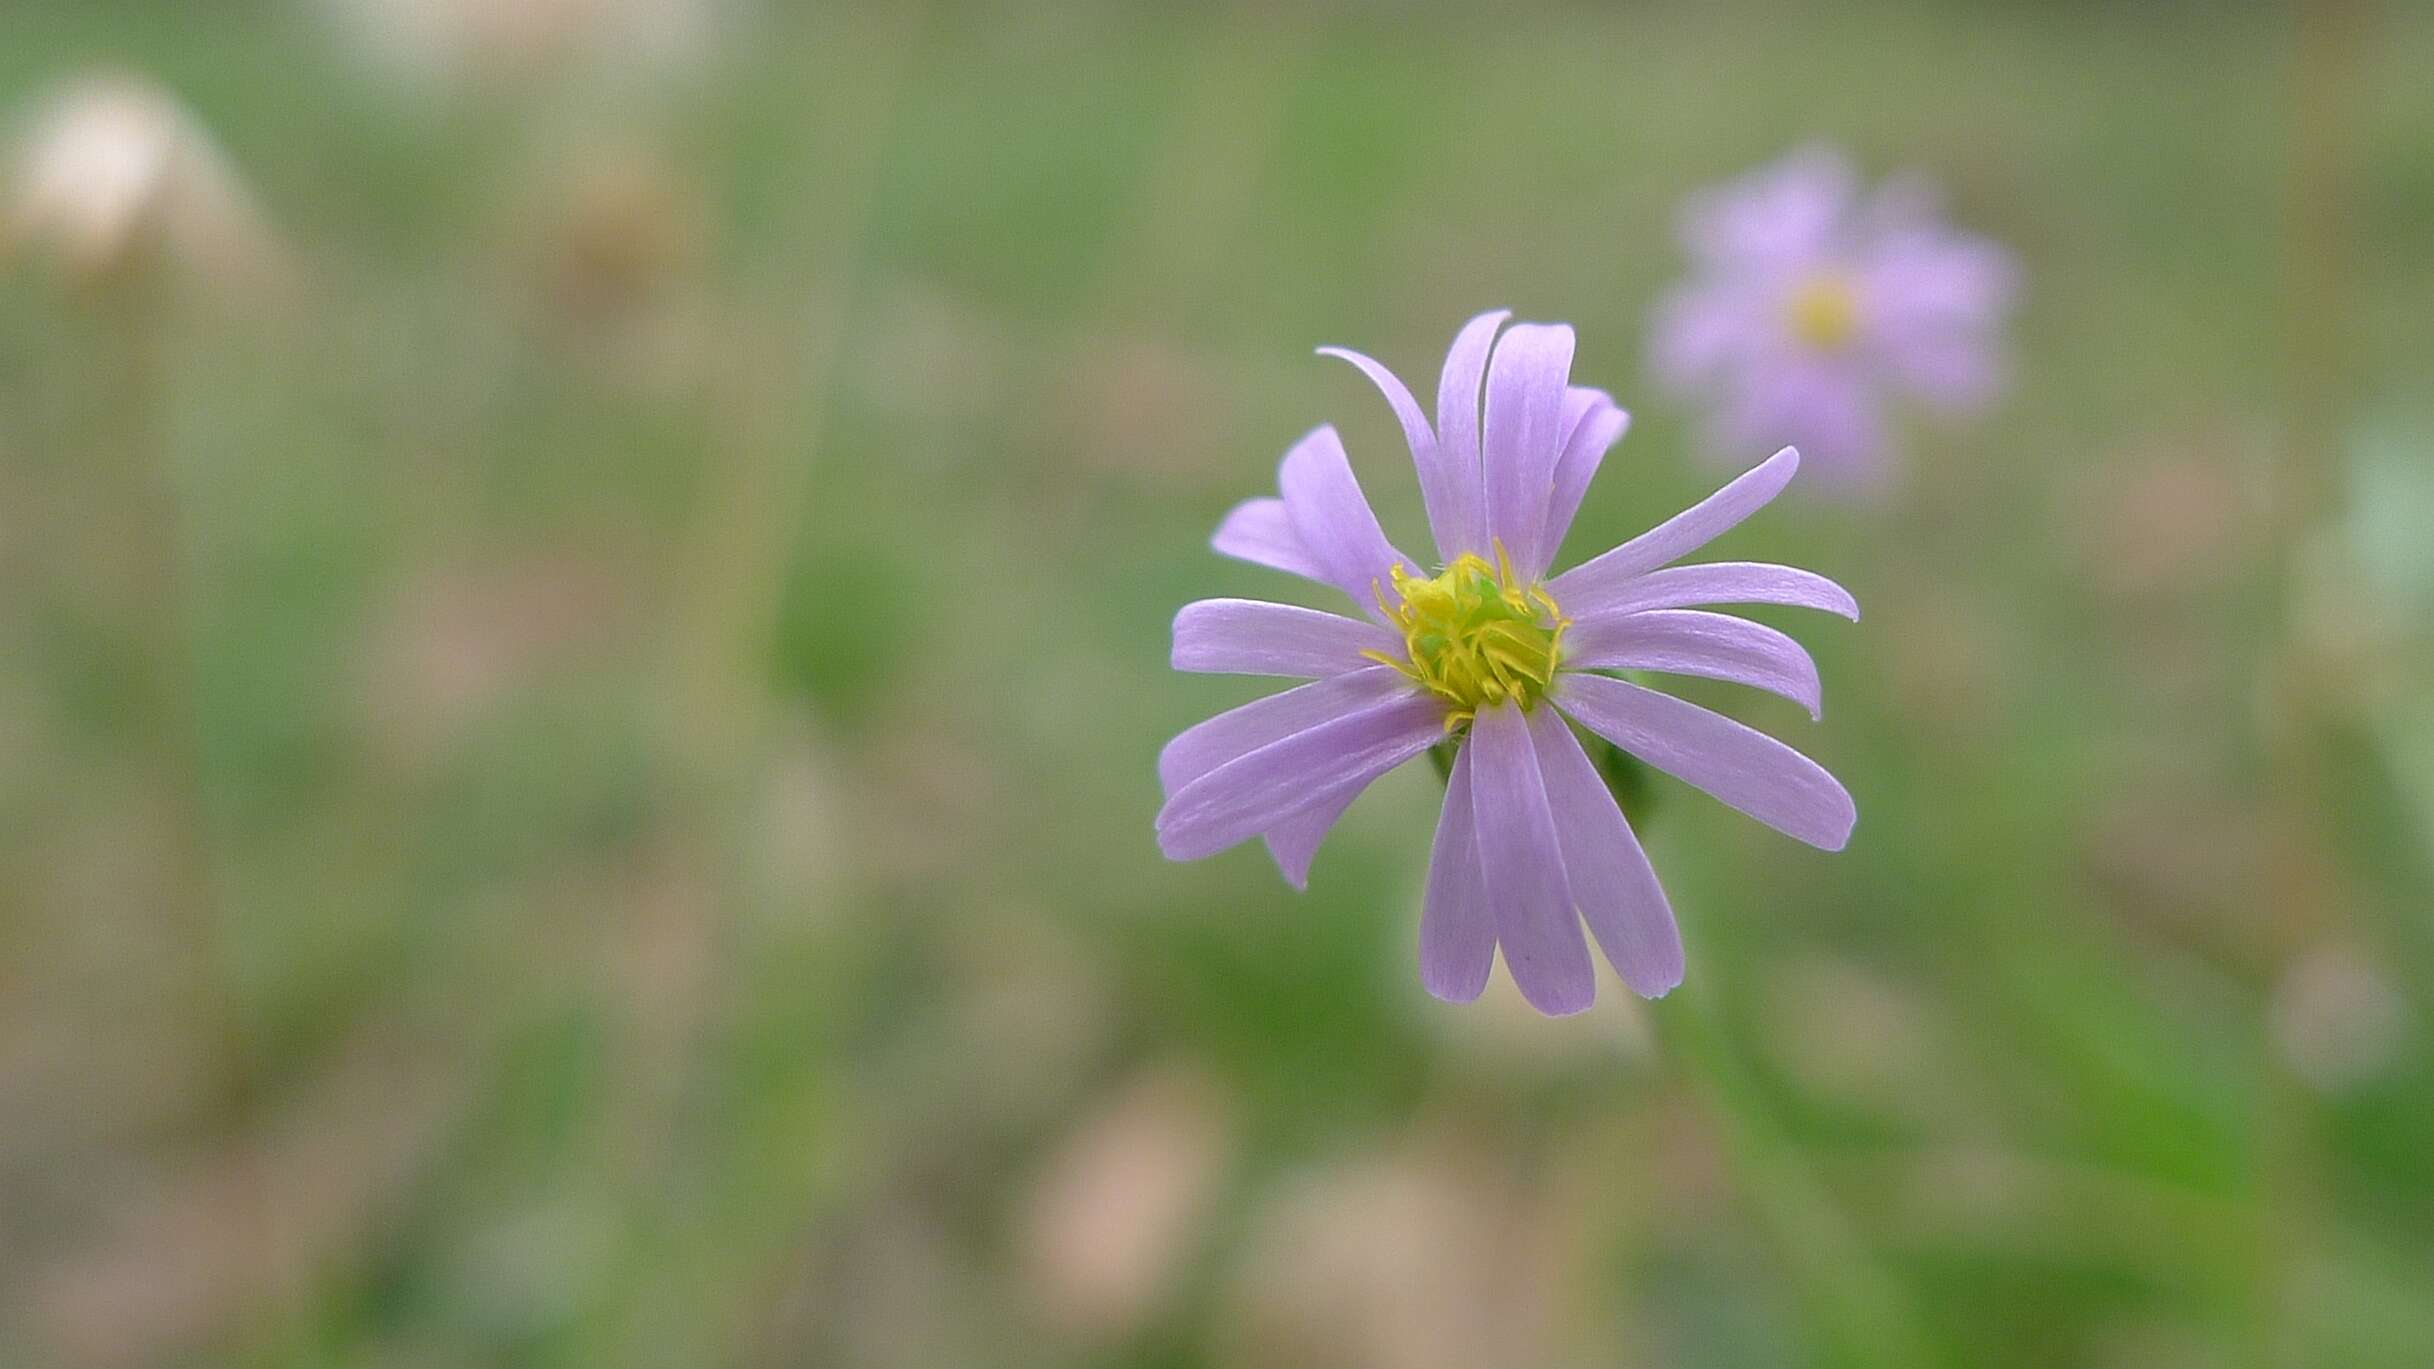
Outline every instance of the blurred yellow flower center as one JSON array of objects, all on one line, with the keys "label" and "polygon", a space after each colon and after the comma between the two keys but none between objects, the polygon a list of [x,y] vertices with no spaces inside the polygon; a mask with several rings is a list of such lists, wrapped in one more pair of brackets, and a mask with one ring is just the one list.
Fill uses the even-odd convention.
[{"label": "blurred yellow flower center", "polygon": [[1526,710],[1542,697],[1554,677],[1567,620],[1543,586],[1521,584],[1499,543],[1494,564],[1475,554],[1463,554],[1430,579],[1417,576],[1398,564],[1392,570],[1393,601],[1380,588],[1377,602],[1404,639],[1406,660],[1397,661],[1383,653],[1363,653],[1394,667],[1453,706],[1445,722],[1449,733],[1472,719],[1477,709],[1513,698]]},{"label": "blurred yellow flower center", "polygon": [[1849,344],[1858,332],[1860,303],[1856,287],[1844,276],[1828,274],[1809,278],[1792,292],[1787,307],[1788,320],[1795,338],[1814,350],[1835,351]]}]

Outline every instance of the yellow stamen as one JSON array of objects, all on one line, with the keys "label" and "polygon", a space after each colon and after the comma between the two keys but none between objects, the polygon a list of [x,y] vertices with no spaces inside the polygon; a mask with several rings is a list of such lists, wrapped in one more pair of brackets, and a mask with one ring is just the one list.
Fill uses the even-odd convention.
[{"label": "yellow stamen", "polygon": [[1405,659],[1399,661],[1380,651],[1362,654],[1396,668],[1452,705],[1445,726],[1450,733],[1471,721],[1479,707],[1513,699],[1526,710],[1533,707],[1553,681],[1567,620],[1545,587],[1521,583],[1499,541],[1494,564],[1475,554],[1460,555],[1435,577],[1422,578],[1398,564],[1392,570],[1392,602],[1382,586],[1373,586],[1381,610],[1404,638]]},{"label": "yellow stamen", "polygon": [[1786,305],[1789,327],[1801,343],[1819,351],[1835,351],[1846,347],[1857,337],[1860,321],[1860,298],[1856,286],[1847,277],[1829,273],[1811,277],[1793,290]]}]

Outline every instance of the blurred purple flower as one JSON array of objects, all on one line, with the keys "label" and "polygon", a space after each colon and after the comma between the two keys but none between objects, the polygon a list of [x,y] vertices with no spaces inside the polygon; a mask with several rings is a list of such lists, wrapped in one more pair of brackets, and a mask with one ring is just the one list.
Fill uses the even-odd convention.
[{"label": "blurred purple flower", "polygon": [[1836,151],[1813,147],[1690,198],[1679,229],[1693,262],[1692,275],[1654,311],[1650,352],[1657,381],[1709,408],[1711,447],[1720,453],[1788,440],[1803,450],[1818,477],[1849,493],[1882,485],[1897,453],[1885,412],[1889,397],[1907,397],[1935,410],[1961,413],[1983,405],[2001,391],[2006,369],[1998,334],[2017,288],[2017,264],[2003,248],[1947,228],[1924,181],[1900,176],[1865,194],[1850,163]]},{"label": "blurred purple flower", "polygon": [[1844,846],[1857,815],[1847,792],[1823,769],[1783,744],[1721,715],[1601,672],[1636,668],[1756,685],[1819,711],[1818,673],[1805,650],[1779,631],[1692,605],[1784,603],[1858,616],[1853,598],[1825,578],[1789,567],[1741,562],[1667,567],[1763,508],[1792,478],[1800,459],[1789,447],[1657,528],[1551,579],[1544,578],[1596,467],[1629,420],[1603,391],[1568,385],[1575,335],[1567,325],[1518,324],[1497,338],[1507,312],[1473,318],[1456,336],[1442,373],[1434,430],[1405,386],[1380,363],[1346,350],[1321,349],[1360,368],[1387,397],[1411,449],[1442,569],[1432,577],[1386,540],[1331,425],[1315,429],[1282,458],[1279,498],[1251,499],[1231,512],[1213,538],[1217,551],[1337,587],[1363,607],[1369,621],[1264,601],[1200,600],[1174,621],[1174,668],[1312,679],[1186,730],[1161,752],[1158,842],[1170,859],[1199,859],[1261,835],[1289,882],[1303,888],[1316,846],[1354,798],[1385,772],[1447,740],[1458,746],[1436,831],[1420,932],[1422,983],[1439,998],[1466,1002],[1482,992],[1498,947],[1526,1000],[1547,1014],[1576,1013],[1594,1000],[1594,973],[1581,922],[1633,991],[1660,996],[1682,979],[1682,945],[1665,894],[1617,803],[1565,719],[1790,835],[1830,851]]}]

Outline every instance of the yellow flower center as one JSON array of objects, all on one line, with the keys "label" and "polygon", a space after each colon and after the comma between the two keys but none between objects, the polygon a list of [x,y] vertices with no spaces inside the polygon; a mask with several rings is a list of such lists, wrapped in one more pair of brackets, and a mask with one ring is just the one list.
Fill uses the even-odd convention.
[{"label": "yellow flower center", "polygon": [[1820,351],[1836,351],[1848,345],[1857,335],[1860,318],[1860,297],[1853,283],[1841,275],[1821,274],[1802,282],[1790,295],[1787,306],[1788,323],[1794,336],[1803,344]]},{"label": "yellow flower center", "polygon": [[1378,604],[1404,639],[1405,661],[1374,652],[1364,654],[1393,666],[1453,706],[1445,722],[1448,733],[1469,722],[1479,708],[1514,699],[1527,711],[1550,686],[1560,657],[1560,639],[1569,622],[1543,586],[1521,584],[1499,543],[1494,564],[1475,554],[1462,554],[1435,577],[1423,578],[1398,565],[1392,569],[1394,601],[1379,589]]}]

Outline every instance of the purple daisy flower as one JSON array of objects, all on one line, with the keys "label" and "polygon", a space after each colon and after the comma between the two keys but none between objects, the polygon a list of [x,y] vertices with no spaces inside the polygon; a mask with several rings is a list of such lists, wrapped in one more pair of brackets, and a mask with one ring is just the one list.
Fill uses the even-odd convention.
[{"label": "purple daisy flower", "polygon": [[1867,195],[1847,159],[1830,150],[1813,148],[1691,198],[1679,230],[1693,263],[1692,276],[1654,312],[1650,356],[1659,383],[1710,407],[1712,447],[1721,453],[1788,439],[1804,452],[1818,475],[1851,492],[1881,485],[1895,454],[1884,411],[1889,397],[1901,396],[1946,413],[1981,407],[2001,390],[2006,369],[1998,334],[2017,287],[2012,256],[1990,242],[1953,231],[1942,222],[1932,192],[1916,178],[1897,178]]},{"label": "purple daisy flower", "polygon": [[1671,566],[1766,505],[1794,475],[1800,457],[1789,447],[1657,528],[1551,579],[1545,575],[1597,466],[1629,421],[1605,392],[1568,385],[1575,335],[1567,325],[1518,324],[1498,336],[1506,311],[1475,317],[1457,335],[1442,371],[1435,428],[1395,375],[1365,355],[1327,348],[1375,382],[1405,429],[1441,567],[1433,576],[1386,540],[1331,425],[1317,428],[1282,458],[1279,498],[1252,499],[1230,512],[1212,541],[1218,551],[1339,588],[1364,610],[1367,620],[1274,603],[1225,599],[1193,602],[1174,621],[1175,669],[1309,678],[1310,682],[1220,715],[1178,735],[1159,757],[1166,802],[1156,822],[1161,849],[1173,860],[1200,859],[1260,835],[1290,883],[1303,888],[1315,849],[1354,797],[1386,772],[1449,738],[1458,744],[1434,841],[1420,931],[1421,980],[1440,999],[1468,1002],[1482,992],[1498,948],[1526,1000],[1550,1015],[1589,1007],[1596,987],[1582,922],[1633,991],[1659,996],[1681,981],[1684,954],[1668,901],[1639,843],[1566,717],[1638,758],[1797,838],[1830,851],[1844,846],[1857,815],[1846,791],[1819,766],[1783,744],[1724,716],[1602,672],[1631,669],[1721,678],[1773,691],[1819,712],[1820,680],[1805,650],[1778,631],[1694,605],[1784,603],[1858,616],[1852,596],[1821,576],[1785,566],[1734,562]]}]

